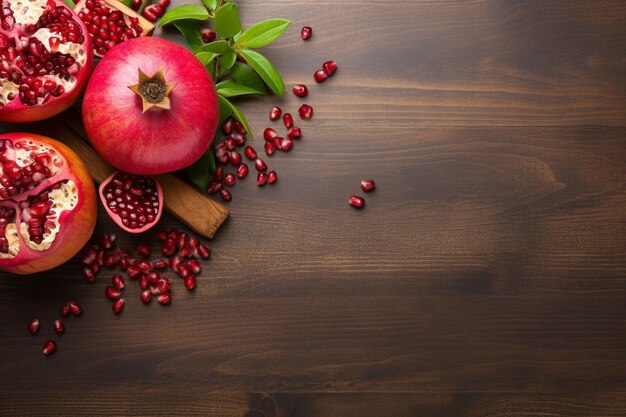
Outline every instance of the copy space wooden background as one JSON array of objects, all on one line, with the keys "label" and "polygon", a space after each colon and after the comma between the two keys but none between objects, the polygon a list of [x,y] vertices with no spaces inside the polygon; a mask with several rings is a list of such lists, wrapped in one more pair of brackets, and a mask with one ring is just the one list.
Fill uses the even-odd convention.
[{"label": "copy space wooden background", "polygon": [[[85,284],[75,262],[36,277],[0,276],[0,414],[10,416],[104,415],[294,417],[429,416],[626,416],[626,4],[622,1],[285,1],[238,1],[245,23],[279,16],[295,20],[292,29],[266,53],[283,73],[287,86],[304,81],[312,88],[307,101],[316,108],[313,121],[299,122],[305,133],[292,152],[266,159],[279,173],[279,184],[259,190],[251,177],[235,187],[230,219],[212,243],[214,255],[191,296],[177,284],[172,307],[140,305],[137,288],[128,289],[124,314],[115,318],[104,295],[108,274],[92,285]],[[60,304],[71,297],[84,303],[85,317],[67,321],[67,334],[59,338],[59,352],[46,360],[39,352]],[[286,99],[255,99],[242,104],[258,136],[268,124],[267,113],[274,103],[294,112],[301,101],[289,93]],[[362,212],[351,209],[345,201],[365,177],[374,177],[378,186]],[[340,71],[322,86],[312,82],[312,73],[327,59],[337,59]],[[31,337],[24,325],[35,316],[46,322],[40,336]],[[315,28],[310,43],[301,42],[298,31],[304,24]],[[97,231],[116,229],[102,211]],[[139,241],[120,233],[123,246]],[[180,227],[173,219],[165,217],[162,225]]]}]

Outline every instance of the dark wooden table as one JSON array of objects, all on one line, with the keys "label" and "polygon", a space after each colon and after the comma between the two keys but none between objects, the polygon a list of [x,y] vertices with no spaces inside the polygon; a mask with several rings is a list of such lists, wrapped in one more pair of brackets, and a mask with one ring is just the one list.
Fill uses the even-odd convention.
[{"label": "dark wooden table", "polygon": [[[303,125],[306,134],[293,152],[270,158],[280,177],[277,186],[258,190],[252,178],[235,187],[231,217],[212,242],[214,254],[194,294],[187,295],[180,285],[172,307],[141,306],[132,287],[125,312],[116,318],[102,292],[108,278],[87,286],[75,262],[31,278],[0,275],[0,416],[180,415],[257,417],[466,416],[626,416],[626,3],[622,1],[299,1],[238,1],[245,23],[278,16],[294,19],[293,28],[277,44],[264,50],[285,76],[286,85],[308,82],[316,117]],[[67,322],[68,332],[59,339],[59,352],[46,360],[39,351],[61,302],[74,297],[86,305],[85,317]],[[257,135],[267,126],[267,112],[274,103],[294,112],[301,101],[290,94],[282,101],[270,97],[242,104]],[[351,209],[345,201],[365,177],[375,177],[378,186],[362,212]],[[320,86],[312,83],[312,74],[326,59],[337,59],[340,69],[334,78]],[[33,316],[48,322],[35,339],[24,328]],[[299,28],[310,24],[316,33],[308,44],[299,40]],[[101,211],[97,232],[116,229]],[[120,233],[122,245],[132,245],[140,240]],[[165,216],[163,226],[181,226]]]}]

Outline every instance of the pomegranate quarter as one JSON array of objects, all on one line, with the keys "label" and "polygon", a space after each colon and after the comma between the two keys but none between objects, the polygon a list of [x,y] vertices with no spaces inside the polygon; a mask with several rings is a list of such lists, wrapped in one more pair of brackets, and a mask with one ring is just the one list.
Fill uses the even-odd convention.
[{"label": "pomegranate quarter", "polygon": [[152,37],[139,37],[124,42],[107,52],[95,70],[88,84],[83,103],[83,120],[87,134],[96,151],[107,161],[118,169],[131,174],[151,175],[180,170],[192,164],[206,152],[216,131],[219,120],[219,109],[216,92],[211,77],[200,61],[188,50],[172,42]]},{"label": "pomegranate quarter", "polygon": [[2,173],[0,177],[0,269],[8,272],[27,274],[48,270],[65,262],[74,256],[90,238],[96,222],[96,197],[94,184],[83,163],[74,152],[61,143],[46,137],[22,133],[0,134],[0,168]]}]

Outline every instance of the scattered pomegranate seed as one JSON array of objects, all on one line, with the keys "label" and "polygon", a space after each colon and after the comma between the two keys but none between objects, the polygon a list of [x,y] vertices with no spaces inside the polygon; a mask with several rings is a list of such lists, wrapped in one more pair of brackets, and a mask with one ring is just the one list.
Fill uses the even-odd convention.
[{"label": "scattered pomegranate seed", "polygon": [[139,255],[146,257],[149,257],[151,254],[151,249],[149,245],[143,244],[141,244],[137,246],[136,251]]},{"label": "scattered pomegranate seed", "polygon": [[244,163],[242,163],[239,167],[237,171],[237,177],[241,179],[244,179],[247,175],[249,171],[248,165]]},{"label": "scattered pomegranate seed", "polygon": [[267,174],[266,174],[263,172],[259,172],[257,175],[257,185],[259,186],[265,186],[268,180]]},{"label": "scattered pomegranate seed", "polygon": [[302,134],[301,129],[298,127],[293,127],[288,130],[287,137],[291,139],[297,139],[301,138]]},{"label": "scattered pomegranate seed", "polygon": [[374,190],[375,188],[375,184],[374,180],[370,179],[366,180],[361,181],[361,187],[364,192],[369,192]]},{"label": "scattered pomegranate seed", "polygon": [[193,275],[189,275],[189,276],[185,278],[184,283],[185,288],[190,291],[194,290],[196,286],[197,282],[195,277]]},{"label": "scattered pomegranate seed", "polygon": [[70,313],[70,309],[69,304],[66,303],[66,304],[61,307],[59,312],[62,317],[66,317],[69,316]]},{"label": "scattered pomegranate seed", "polygon": [[124,298],[120,298],[113,302],[112,307],[113,312],[115,315],[119,315],[123,310],[125,305],[125,300]]},{"label": "scattered pomegranate seed", "polygon": [[292,127],[293,127],[293,118],[291,114],[289,113],[285,113],[283,116],[283,122],[286,128],[288,129]]},{"label": "scattered pomegranate seed", "polygon": [[244,149],[244,153],[248,159],[253,160],[254,160],[257,158],[257,154],[254,148],[250,146],[248,146]]},{"label": "scattered pomegranate seed", "polygon": [[314,78],[317,83],[321,83],[327,79],[329,75],[323,70],[319,70],[314,73]]},{"label": "scattered pomegranate seed", "polygon": [[166,306],[171,304],[171,293],[168,291],[158,295],[157,302],[158,300],[159,304],[164,305]]},{"label": "scattered pomegranate seed", "polygon": [[201,30],[201,36],[204,43],[210,43],[216,40],[217,34],[213,29],[207,28],[205,28]]},{"label": "scattered pomegranate seed", "polygon": [[269,127],[265,129],[263,134],[264,138],[266,141],[270,141],[273,139],[278,136],[274,129]]},{"label": "scattered pomegranate seed", "polygon": [[277,180],[277,175],[276,171],[273,170],[269,172],[267,176],[267,182],[270,184],[274,184]]},{"label": "scattered pomegranate seed", "polygon": [[167,232],[165,231],[159,231],[155,236],[158,240],[165,241],[167,238]]},{"label": "scattered pomegranate seed", "polygon": [[242,161],[242,157],[240,153],[236,151],[232,151],[229,158],[231,163],[234,167],[238,167],[241,163]]},{"label": "scattered pomegranate seed", "polygon": [[121,275],[115,274],[117,275],[113,275],[112,280],[112,285],[116,288],[120,290],[125,288],[125,285],[123,277]]},{"label": "scattered pomegranate seed", "polygon": [[195,274],[199,274],[202,270],[202,268],[199,262],[195,259],[192,259],[187,262],[187,266],[190,270],[191,272]]},{"label": "scattered pomegranate seed", "polygon": [[57,335],[61,335],[65,333],[65,328],[64,324],[60,319],[59,321],[58,319],[54,321],[53,326],[54,331]]},{"label": "scattered pomegranate seed", "polygon": [[96,278],[96,276],[94,272],[88,267],[85,267],[83,273],[87,282],[94,282]]},{"label": "scattered pomegranate seed", "polygon": [[209,259],[211,254],[211,248],[205,245],[199,245],[197,251],[198,251],[198,255],[202,258],[200,259]]},{"label": "scattered pomegranate seed", "polygon": [[279,120],[277,119],[281,117],[282,111],[280,107],[274,106],[271,110],[269,114],[269,119],[270,121],[274,121]]},{"label": "scattered pomegranate seed", "polygon": [[224,184],[231,187],[235,185],[236,183],[236,178],[234,174],[230,173],[227,173],[224,179]]},{"label": "scattered pomegranate seed", "polygon": [[292,90],[294,94],[295,95],[302,98],[302,97],[306,97],[308,94],[308,90],[305,84],[296,84],[293,88]]},{"label": "scattered pomegranate seed", "polygon": [[143,290],[147,289],[148,288],[150,284],[146,276],[144,275],[142,275],[138,280],[137,282],[139,287]]},{"label": "scattered pomegranate seed", "polygon": [[255,167],[257,171],[261,172],[265,172],[267,169],[267,165],[264,160],[260,159],[262,158],[257,158],[255,161]]},{"label": "scattered pomegranate seed", "polygon": [[227,189],[223,188],[220,191],[220,195],[223,200],[227,202],[230,202],[232,199],[232,194]]},{"label": "scattered pomegranate seed", "polygon": [[69,303],[68,301],[69,308],[71,312],[74,316],[79,317],[83,315],[84,311],[80,305],[74,301],[70,301]]},{"label": "scattered pomegranate seed", "polygon": [[286,138],[281,141],[281,149],[285,152],[289,152],[293,146],[293,142],[292,139],[288,138]]},{"label": "scattered pomegranate seed", "polygon": [[273,155],[276,149],[275,145],[271,142],[266,142],[264,146],[265,152],[268,156],[269,156]]},{"label": "scattered pomegranate seed", "polygon": [[365,200],[364,198],[360,196],[353,195],[349,198],[348,202],[352,207],[359,208],[363,208],[365,204]]},{"label": "scattered pomegranate seed", "polygon": [[304,104],[303,105],[302,104],[298,110],[298,111],[300,118],[305,120],[310,119],[313,115],[313,109],[310,105]]},{"label": "scattered pomegranate seed", "polygon": [[167,266],[167,261],[166,261],[162,259],[155,261],[153,264],[153,268],[157,270],[161,270],[166,268]]},{"label": "scattered pomegranate seed", "polygon": [[40,321],[37,319],[32,320],[34,321],[29,322],[27,326],[27,330],[33,335],[37,333],[40,327]]},{"label": "scattered pomegranate seed", "polygon": [[150,290],[144,290],[140,295],[140,300],[145,304],[150,304],[152,297]]},{"label": "scattered pomegranate seed", "polygon": [[220,182],[214,181],[208,186],[207,191],[208,193],[213,194],[217,193],[222,188],[222,184]]},{"label": "scattered pomegranate seed", "polygon": [[121,290],[112,286],[107,286],[105,289],[105,296],[111,300],[115,300],[121,297]]},{"label": "scattered pomegranate seed", "polygon": [[330,60],[332,61],[327,61],[323,63],[322,68],[326,75],[331,76],[334,74],[337,69],[337,65],[335,61]]},{"label": "scattered pomegranate seed", "polygon": [[311,27],[307,26],[303,26],[301,30],[301,36],[302,40],[306,41],[310,39],[312,35],[313,32]]},{"label": "scattered pomegranate seed", "polygon": [[44,343],[42,352],[45,356],[49,356],[55,352],[57,348],[57,344],[53,341],[50,340]]},{"label": "scattered pomegranate seed", "polygon": [[219,181],[223,179],[224,173],[224,169],[221,167],[219,167],[215,169],[214,176],[214,180]]},{"label": "scattered pomegranate seed", "polygon": [[222,133],[225,135],[229,135],[233,132],[234,126],[234,118],[230,117],[226,119],[222,125]]},{"label": "scattered pomegranate seed", "polygon": [[246,134],[247,132],[244,126],[240,121],[236,120],[234,124],[234,130],[238,133],[242,135]]}]

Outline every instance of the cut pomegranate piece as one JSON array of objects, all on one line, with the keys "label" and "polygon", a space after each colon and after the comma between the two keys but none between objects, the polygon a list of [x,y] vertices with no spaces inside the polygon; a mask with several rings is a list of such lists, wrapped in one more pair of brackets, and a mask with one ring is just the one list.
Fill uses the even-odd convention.
[{"label": "cut pomegranate piece", "polygon": [[154,29],[154,25],[131,9],[120,2],[116,0],[81,0],[74,9],[87,28],[92,41],[95,55],[99,57],[105,56],[106,52],[118,44],[127,40],[143,36],[150,35]]},{"label": "cut pomegranate piece", "polygon": [[0,122],[28,122],[44,119],[55,115],[71,106],[78,98],[85,86],[93,67],[93,51],[87,35],[87,28],[64,2],[59,0],[3,0],[0,9]]},{"label": "cut pomegranate piece", "polygon": [[163,208],[163,193],[160,185],[153,177],[116,172],[103,182],[99,188],[100,198],[109,216],[123,229],[131,233],[139,233],[147,231],[157,223],[161,216]]}]

